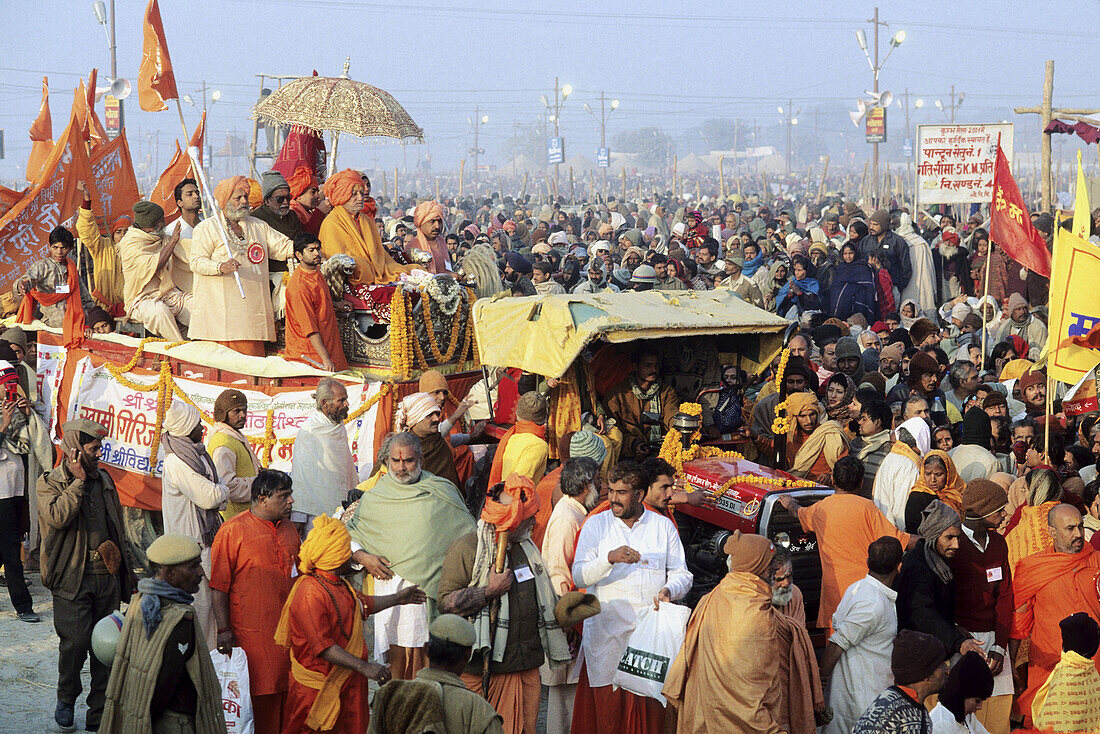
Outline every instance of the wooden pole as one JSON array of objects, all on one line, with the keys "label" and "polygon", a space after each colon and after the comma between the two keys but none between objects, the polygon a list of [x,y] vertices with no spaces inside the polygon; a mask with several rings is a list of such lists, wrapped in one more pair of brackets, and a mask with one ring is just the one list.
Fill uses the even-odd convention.
[{"label": "wooden pole", "polygon": [[626,199],[626,177],[625,168],[621,170],[622,192],[622,200],[625,201]]},{"label": "wooden pole", "polygon": [[575,194],[575,188],[574,169],[572,165],[569,168],[569,172],[571,195],[571,204],[575,205],[576,201]]},{"label": "wooden pole", "polygon": [[1043,173],[1042,184],[1042,198],[1041,207],[1043,212],[1050,212],[1052,205],[1051,172],[1051,134],[1044,132],[1051,119],[1054,70],[1054,60],[1046,60],[1043,98],[1040,119],[1041,143],[1041,164]]},{"label": "wooden pole", "polygon": [[737,176],[736,180],[737,192],[739,197],[743,196],[742,195],[742,192],[741,177]]},{"label": "wooden pole", "polygon": [[701,198],[700,195],[700,185],[698,179],[696,182],[696,187],[695,198],[696,202],[699,202]]},{"label": "wooden pole", "polygon": [[461,198],[463,194],[464,174],[465,158],[460,161],[459,174],[458,196]]},{"label": "wooden pole", "polygon": [[524,175],[521,196],[524,197],[526,196],[529,178],[529,173],[525,170]]},{"label": "wooden pole", "polygon": [[399,193],[399,182],[398,167],[394,166],[394,202],[396,203],[398,199]]},{"label": "wooden pole", "polygon": [[438,176],[435,180],[435,200],[438,202],[440,199],[440,188]]},{"label": "wooden pole", "polygon": [[[724,156],[718,156],[718,164],[720,183],[720,194],[723,200],[726,198],[726,187],[724,175]],[[1097,149],[1100,149],[1099,145]]]},{"label": "wooden pole", "polygon": [[979,315],[982,321],[982,361],[984,366],[987,354],[987,342],[988,326],[985,319],[984,312],[985,305],[989,294],[989,283],[994,244],[990,238],[986,257],[983,300],[979,305]]},{"label": "wooden pole", "polygon": [[823,196],[830,160],[830,156],[826,155],[820,183],[817,196],[817,203],[819,206]]},{"label": "wooden pole", "polygon": [[674,155],[673,165],[672,180],[672,194],[674,198],[677,194],[677,187],[678,165],[678,157]]}]

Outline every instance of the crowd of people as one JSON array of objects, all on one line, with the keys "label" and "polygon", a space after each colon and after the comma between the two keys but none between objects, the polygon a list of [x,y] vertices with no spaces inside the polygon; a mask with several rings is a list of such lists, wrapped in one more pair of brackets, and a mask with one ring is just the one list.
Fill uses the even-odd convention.
[{"label": "crowd of people", "polygon": [[[3,557],[12,603],[25,621],[37,622],[23,578],[16,518],[31,498],[40,521],[42,582],[51,592],[59,645],[56,723],[71,729],[84,661],[91,657],[88,731],[225,731],[222,697],[207,651],[247,653],[255,731],[405,732],[445,721],[446,731],[571,732],[1007,732],[1015,724],[1057,731],[1100,731],[1099,627],[1100,415],[1069,416],[1042,369],[1048,284],[990,241],[986,214],[914,213],[901,206],[865,209],[841,196],[689,199],[659,193],[635,201],[537,204],[522,196],[376,202],[362,173],[345,169],[325,181],[303,167],[293,174],[227,178],[213,192],[221,211],[203,218],[198,188],[189,178],[175,188],[180,218],[167,225],[162,208],[144,200],[105,237],[96,228],[87,191],[76,229],[93,263],[74,263],[74,236],[61,226],[50,237],[49,255],[16,284],[22,324],[37,318],[74,340],[133,321],[163,338],[213,341],[252,357],[273,354],[278,329],[285,329],[285,355],[337,371],[348,366],[334,322],[364,292],[420,270],[469,282],[482,297],[507,289],[514,298],[635,291],[722,290],[792,322],[782,353],[756,375],[727,364],[701,410],[705,440],[733,441],[748,458],[833,490],[812,505],[782,493],[777,502],[816,541],[822,569],[817,619],[807,620],[804,595],[791,578],[796,558],[765,536],[733,532],[722,548],[728,573],[694,608],[681,649],[664,670],[663,702],[615,685],[620,662],[643,609],[683,601],[695,583],[677,525],[677,506],[708,500],[657,452],[682,403],[658,348],[635,348],[629,373],[599,393],[588,352],[561,378],[520,375],[514,424],[488,453],[478,424],[454,410],[449,380],[430,370],[396,407],[394,425],[362,478],[349,450],[347,388],[332,377],[318,383],[315,410],[297,434],[291,474],[265,469],[243,432],[249,410],[244,393],[226,389],[216,401],[212,428],[187,401],[174,400],[164,415],[163,536],[136,550],[126,536],[118,494],[97,456],[107,429],[83,418],[64,424],[58,464],[35,404],[33,354],[19,328],[1,336],[0,383],[12,384],[2,415]],[[129,599],[113,665],[90,655],[92,627]],[[331,293],[319,266],[340,255],[354,262],[346,299]],[[1048,240],[1058,222],[1045,213],[1032,219]],[[824,650],[814,652],[814,630],[824,630]]]}]

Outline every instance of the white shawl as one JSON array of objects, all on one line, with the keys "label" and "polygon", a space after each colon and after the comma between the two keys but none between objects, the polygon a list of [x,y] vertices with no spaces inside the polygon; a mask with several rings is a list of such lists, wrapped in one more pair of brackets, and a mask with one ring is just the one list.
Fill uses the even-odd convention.
[{"label": "white shawl", "polygon": [[358,476],[350,449],[346,428],[342,422],[335,423],[318,410],[314,410],[300,428],[295,439],[291,473],[294,490],[294,510],[312,516],[333,512],[345,499],[349,490],[358,484]]}]

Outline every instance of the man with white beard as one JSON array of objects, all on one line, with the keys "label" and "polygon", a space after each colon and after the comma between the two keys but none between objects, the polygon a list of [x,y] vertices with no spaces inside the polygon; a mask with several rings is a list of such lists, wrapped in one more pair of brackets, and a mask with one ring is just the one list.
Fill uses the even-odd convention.
[{"label": "man with white beard", "polygon": [[[276,335],[270,289],[269,259],[285,260],[293,255],[293,242],[264,222],[249,215],[248,199],[249,183],[243,175],[221,181],[215,188],[214,197],[222,212],[214,213],[195,227],[191,244],[190,265],[194,275],[193,292],[195,302],[203,305],[194,313],[190,326],[190,339],[214,341],[248,356],[265,357],[264,342],[274,341]],[[228,251],[218,226],[218,216],[223,218],[229,238]],[[236,280],[232,276],[236,271],[245,296],[242,301]]]},{"label": "man with white beard", "polygon": [[133,205],[134,225],[128,229],[119,244],[119,250],[123,274],[123,298],[127,314],[131,320],[141,322],[148,331],[163,338],[178,341],[183,339],[181,325],[188,325],[191,316],[190,305],[192,296],[176,286],[172,277],[170,265],[173,253],[180,236],[178,229],[170,238],[165,236],[165,216],[162,207],[152,202],[143,200]]}]

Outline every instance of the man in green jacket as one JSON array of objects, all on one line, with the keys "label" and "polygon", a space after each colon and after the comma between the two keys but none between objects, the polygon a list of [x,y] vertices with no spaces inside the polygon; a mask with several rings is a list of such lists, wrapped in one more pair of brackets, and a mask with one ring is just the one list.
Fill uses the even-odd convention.
[{"label": "man in green jacket", "polygon": [[[64,423],[61,445],[63,456],[61,464],[38,480],[36,491],[42,542],[41,561],[41,582],[52,592],[55,629],[59,638],[58,681],[55,720],[62,731],[73,731],[75,702],[82,691],[80,673],[91,648],[91,633],[96,622],[119,608],[121,598],[131,593],[133,580],[120,503],[112,479],[99,465],[101,443],[108,433],[104,427],[86,418]],[[86,729],[96,731],[102,715],[110,669],[91,656],[91,687],[87,699]]]}]

